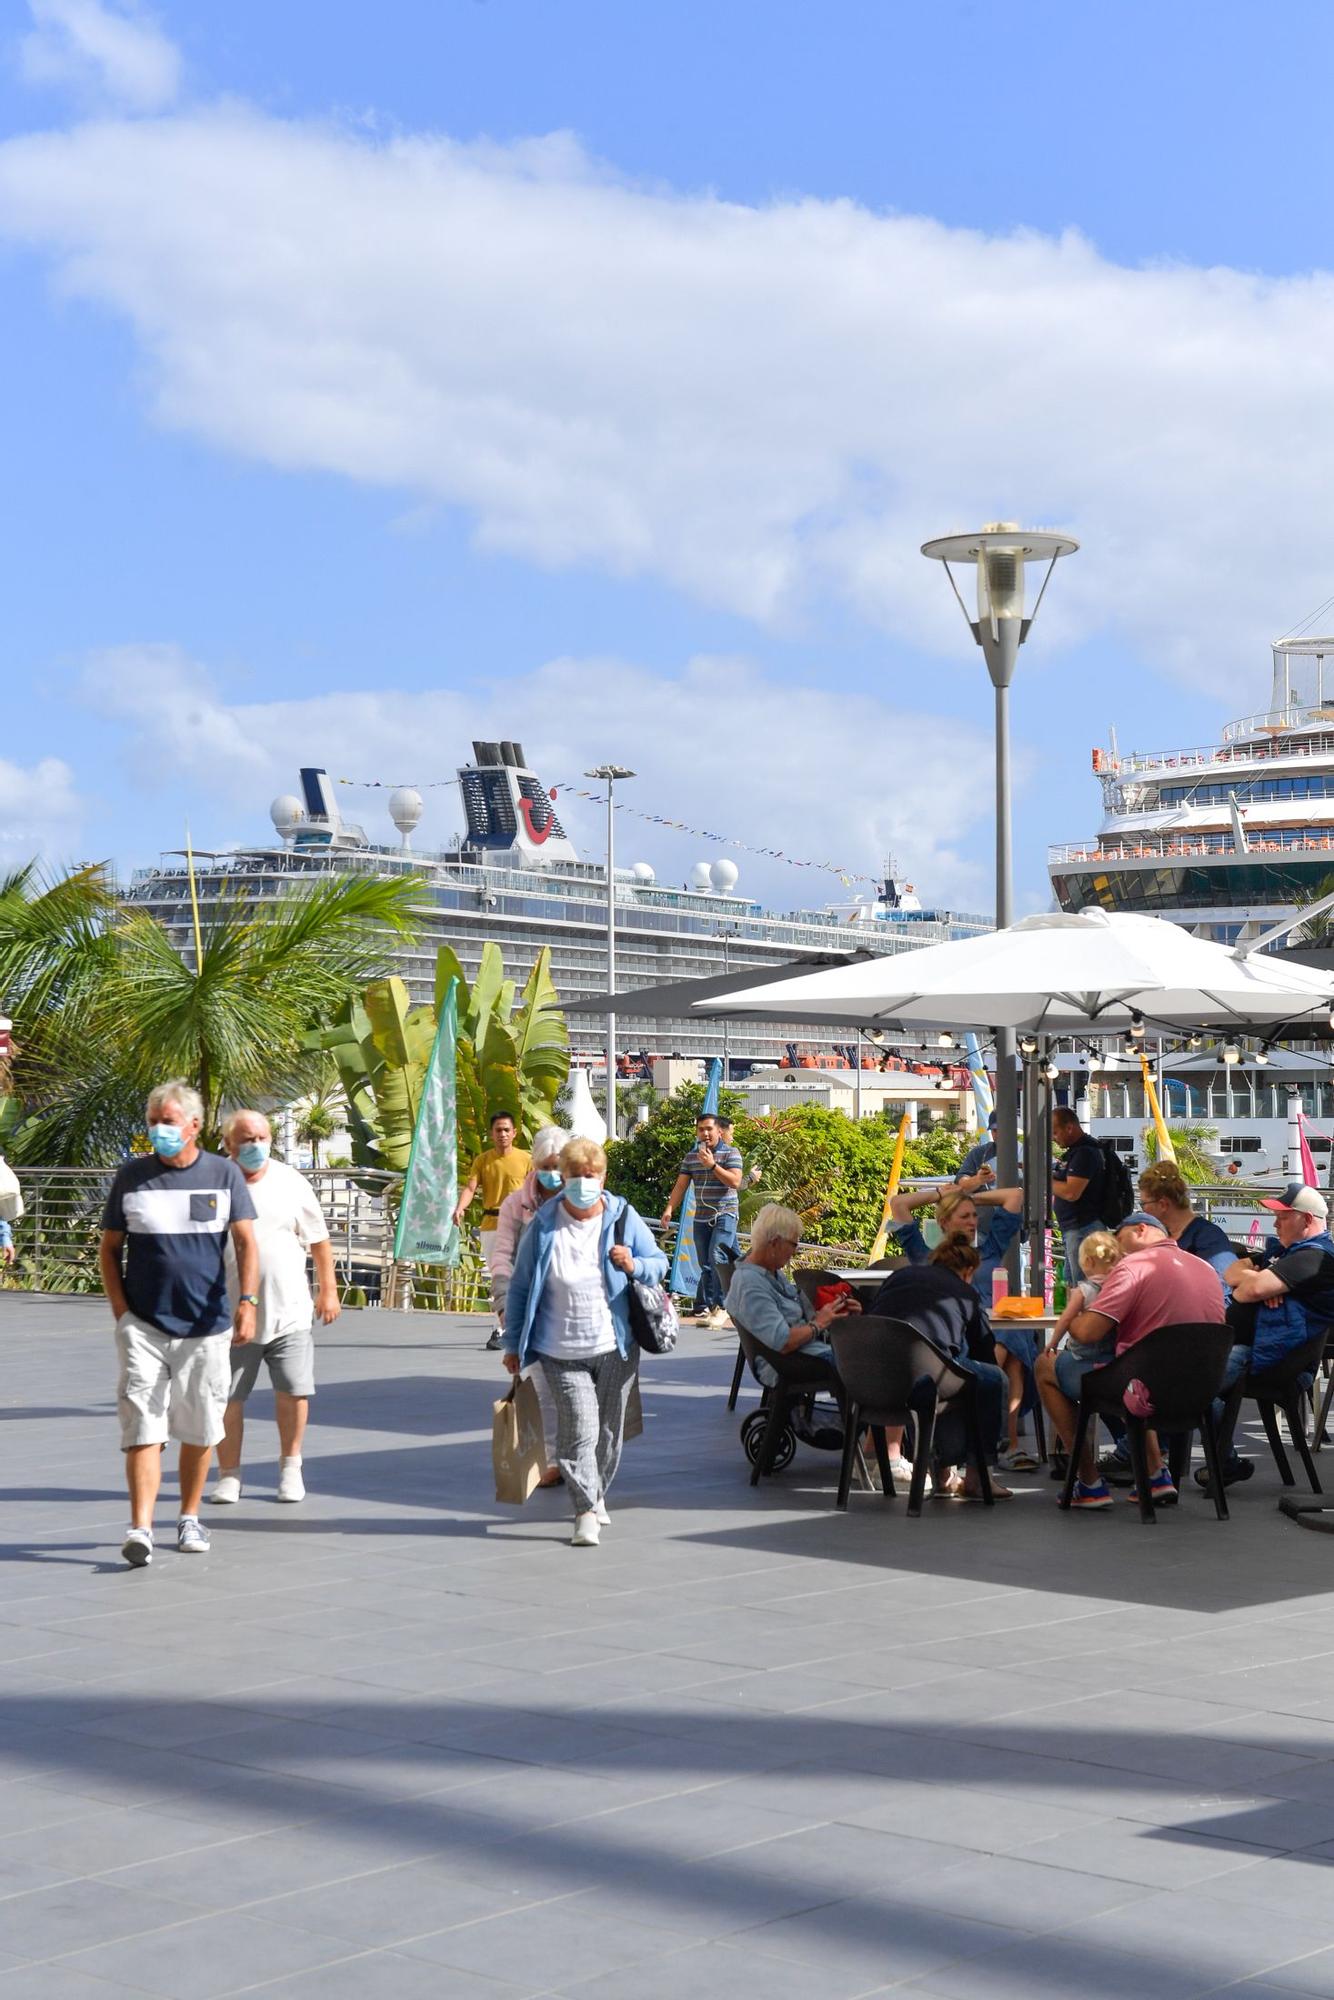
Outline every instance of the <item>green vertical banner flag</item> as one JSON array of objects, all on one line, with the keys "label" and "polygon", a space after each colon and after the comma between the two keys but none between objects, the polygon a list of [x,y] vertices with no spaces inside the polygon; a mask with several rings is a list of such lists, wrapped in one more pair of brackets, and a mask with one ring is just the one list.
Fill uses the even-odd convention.
[{"label": "green vertical banner flag", "polygon": [[394,1246],[395,1260],[455,1267],[459,1261],[459,1232],[452,1218],[458,1199],[457,1128],[457,1083],[458,979],[451,979],[440,1013],[438,1027],[424,1081],[401,1200]]}]

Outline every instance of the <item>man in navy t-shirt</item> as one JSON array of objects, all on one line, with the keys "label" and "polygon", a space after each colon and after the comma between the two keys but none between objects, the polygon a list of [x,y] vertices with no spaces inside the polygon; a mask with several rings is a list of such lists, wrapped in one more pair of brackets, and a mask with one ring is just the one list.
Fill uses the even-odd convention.
[{"label": "man in navy t-shirt", "polygon": [[[202,1151],[197,1143],[204,1110],[198,1093],[176,1079],[157,1087],[148,1099],[146,1119],[153,1154],[129,1160],[118,1170],[107,1198],[99,1256],[102,1281],[114,1315],[119,1364],[118,1403],[132,1514],[121,1554],[133,1568],[152,1563],[152,1520],[160,1483],[162,1449],[170,1435],[179,1441],[181,1507],[176,1544],[182,1553],[206,1553],[210,1540],[197,1519],[213,1446],[221,1440],[231,1379],[230,1348],[254,1338],[258,1277],[254,1203],[241,1170],[232,1160]],[[241,1293],[233,1322],[226,1282],[225,1250],[229,1233],[235,1246]]]}]

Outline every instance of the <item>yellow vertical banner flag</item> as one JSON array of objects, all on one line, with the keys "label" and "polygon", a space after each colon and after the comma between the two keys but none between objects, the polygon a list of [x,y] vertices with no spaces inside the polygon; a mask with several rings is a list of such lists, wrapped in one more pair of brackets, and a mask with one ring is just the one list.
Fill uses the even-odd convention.
[{"label": "yellow vertical banner flag", "polygon": [[901,1118],[892,1159],[888,1185],[883,1205],[880,1225],[869,1254],[869,1262],[873,1264],[885,1254],[892,1201],[899,1188],[902,1172],[910,1121],[909,1115],[906,1111]]},{"label": "yellow vertical banner flag", "polygon": [[1139,1058],[1147,1103],[1157,1135],[1159,1160],[1176,1161],[1175,1149],[1162,1113],[1146,1054],[1141,1050]]}]

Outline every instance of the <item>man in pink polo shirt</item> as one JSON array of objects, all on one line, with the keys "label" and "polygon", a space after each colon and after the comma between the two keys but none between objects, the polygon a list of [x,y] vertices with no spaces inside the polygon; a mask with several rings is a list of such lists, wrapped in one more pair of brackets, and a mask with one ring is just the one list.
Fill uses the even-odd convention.
[{"label": "man in pink polo shirt", "polygon": [[[1114,1339],[1113,1353],[1117,1356],[1159,1327],[1185,1323],[1223,1323],[1225,1312],[1224,1292],[1217,1272],[1203,1260],[1180,1249],[1162,1221],[1142,1209],[1127,1217],[1115,1233],[1123,1255],[1097,1293],[1096,1308],[1081,1313],[1069,1330],[1075,1350],[1096,1349],[1101,1362],[1109,1358],[1106,1344]],[[1089,1510],[1113,1506],[1113,1494],[1095,1469],[1091,1436],[1078,1470],[1072,1505]],[[1044,1400],[1068,1449],[1074,1437],[1077,1408],[1060,1389],[1061,1371],[1056,1368],[1044,1385]],[[1153,1432],[1146,1434],[1153,1498],[1158,1505],[1175,1504],[1177,1492]]]}]

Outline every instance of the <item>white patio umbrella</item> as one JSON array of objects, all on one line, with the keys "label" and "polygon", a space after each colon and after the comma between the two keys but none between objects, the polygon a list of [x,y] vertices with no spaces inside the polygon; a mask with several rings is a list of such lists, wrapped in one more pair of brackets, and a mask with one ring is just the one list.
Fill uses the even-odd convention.
[{"label": "white patio umbrella", "polygon": [[767,983],[765,979],[692,1004],[691,1014],[803,1019],[807,1006],[824,1019],[836,1015],[850,1024],[901,1024],[904,1029],[1012,1028],[1046,1036],[1124,1032],[1139,1015],[1149,1027],[1185,1031],[1208,1026],[1261,1032],[1329,1021],[1334,975],[1264,955],[1241,956],[1160,918],[1095,911],[1040,914],[986,935]]}]

